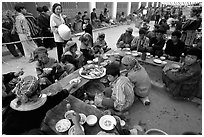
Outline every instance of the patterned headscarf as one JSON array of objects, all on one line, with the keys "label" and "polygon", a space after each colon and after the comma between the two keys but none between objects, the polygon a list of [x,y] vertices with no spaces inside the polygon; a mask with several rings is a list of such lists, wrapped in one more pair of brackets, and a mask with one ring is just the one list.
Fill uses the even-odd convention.
[{"label": "patterned headscarf", "polygon": [[127,64],[135,67],[132,68],[135,70],[135,71],[139,69],[141,69],[141,68],[137,60],[134,56],[130,55],[127,55],[123,57],[121,61],[122,64]]},{"label": "patterned headscarf", "polygon": [[17,96],[18,97],[20,102],[22,103],[26,103],[27,102],[32,101],[32,97],[35,95],[40,94],[39,91],[40,93],[39,88],[39,82],[36,77],[32,76],[27,76],[23,78],[16,86],[13,90],[13,91]]}]

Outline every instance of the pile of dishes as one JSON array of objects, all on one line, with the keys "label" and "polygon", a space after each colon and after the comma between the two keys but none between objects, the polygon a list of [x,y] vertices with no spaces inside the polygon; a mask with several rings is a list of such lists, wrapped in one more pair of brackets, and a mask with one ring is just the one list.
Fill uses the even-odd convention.
[{"label": "pile of dishes", "polygon": [[[70,111],[65,112],[64,116],[65,118],[60,120],[56,123],[55,127],[58,132],[64,132],[68,131],[69,136],[70,135],[74,135],[75,133],[74,131],[75,127],[72,122],[71,117],[72,113],[74,113],[74,111],[72,110],[68,110]],[[81,113],[79,113],[80,119],[79,123],[80,123],[82,129],[84,132],[84,129],[82,125],[85,123],[87,118],[85,114]]]}]

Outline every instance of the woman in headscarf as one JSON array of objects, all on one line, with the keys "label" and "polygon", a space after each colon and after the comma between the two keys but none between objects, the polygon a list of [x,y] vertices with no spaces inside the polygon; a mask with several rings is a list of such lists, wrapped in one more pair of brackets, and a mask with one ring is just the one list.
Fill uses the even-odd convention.
[{"label": "woman in headscarf", "polygon": [[70,64],[74,65],[75,69],[75,70],[82,66],[83,57],[82,55],[78,55],[76,54],[77,48],[77,43],[73,41],[68,41],[65,47],[65,53],[62,55],[61,62],[66,65],[66,64]]},{"label": "woman in headscarf", "polygon": [[148,74],[145,69],[145,68],[141,66],[138,62],[136,58],[131,55],[127,55],[123,57],[121,61],[122,68],[120,69],[122,70],[124,75],[126,75],[129,79],[134,85],[134,92],[137,97],[142,101],[144,105],[149,105],[150,103],[149,99],[148,97],[151,86],[151,81]]},{"label": "woman in headscarf", "polygon": [[107,78],[110,82],[110,88],[105,89],[104,94],[105,95],[102,100],[101,105],[109,109],[111,109],[115,111],[115,114],[120,114],[121,111],[122,113],[128,110],[132,105],[134,101],[134,96],[133,85],[130,81],[126,76],[120,75],[120,69],[119,64],[113,63],[107,66],[107,70],[106,72]]},{"label": "woman in headscarf", "polygon": [[10,134],[17,135],[22,134],[32,129],[36,129],[41,127],[40,126],[47,112],[48,111],[58,104],[69,95],[69,90],[73,88],[76,84],[77,83],[73,83],[70,89],[68,90],[64,89],[56,94],[57,95],[50,96],[44,95],[46,94],[41,94],[41,90],[39,88],[39,82],[36,77],[32,76],[26,76],[18,83],[12,92],[14,92],[15,93],[17,97],[13,100],[11,101],[10,105],[7,109],[2,118],[3,118],[2,131],[3,134]]}]

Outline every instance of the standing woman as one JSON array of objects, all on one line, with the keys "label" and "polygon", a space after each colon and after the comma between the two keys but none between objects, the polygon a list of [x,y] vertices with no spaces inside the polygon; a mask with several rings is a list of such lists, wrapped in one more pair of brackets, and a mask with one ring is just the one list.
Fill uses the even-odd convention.
[{"label": "standing woman", "polygon": [[65,44],[63,39],[60,36],[58,31],[58,27],[62,24],[65,24],[65,22],[61,14],[62,12],[62,6],[60,4],[56,3],[55,3],[52,8],[52,10],[53,14],[50,17],[50,23],[51,31],[53,32],[54,36],[54,40],[57,47],[58,60],[59,62],[61,61],[61,57],[63,53],[63,48],[64,44]]}]

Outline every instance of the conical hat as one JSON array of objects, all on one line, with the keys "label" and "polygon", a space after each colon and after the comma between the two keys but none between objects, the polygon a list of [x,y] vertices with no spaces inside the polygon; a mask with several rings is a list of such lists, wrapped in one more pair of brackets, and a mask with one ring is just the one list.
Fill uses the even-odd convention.
[{"label": "conical hat", "polygon": [[61,24],[58,28],[58,32],[60,36],[63,40],[69,40],[71,37],[71,32],[70,28],[66,25],[65,24]]}]

